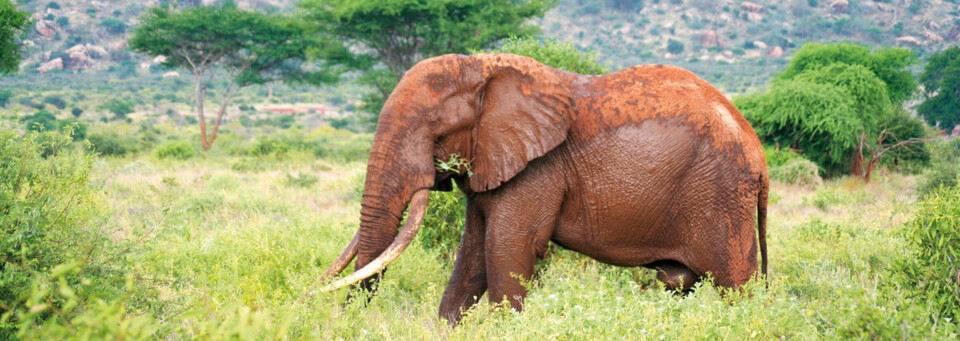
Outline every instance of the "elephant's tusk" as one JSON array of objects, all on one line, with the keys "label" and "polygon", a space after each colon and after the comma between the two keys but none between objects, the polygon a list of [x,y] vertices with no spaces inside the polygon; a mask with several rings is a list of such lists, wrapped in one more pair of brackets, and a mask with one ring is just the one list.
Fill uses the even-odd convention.
[{"label": "elephant's tusk", "polygon": [[390,246],[379,256],[364,267],[345,277],[321,289],[320,292],[329,292],[358,283],[380,272],[393,261],[398,257],[414,238],[423,220],[427,205],[429,194],[429,190],[425,189],[421,189],[414,194],[410,204],[410,212],[404,225],[402,230]]}]

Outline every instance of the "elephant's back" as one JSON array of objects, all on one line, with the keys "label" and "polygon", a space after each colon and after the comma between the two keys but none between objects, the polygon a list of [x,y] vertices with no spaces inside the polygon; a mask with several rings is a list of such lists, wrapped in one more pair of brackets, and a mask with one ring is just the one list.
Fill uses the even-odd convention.
[{"label": "elephant's back", "polygon": [[758,174],[765,172],[765,162],[761,145],[753,128],[727,98],[713,86],[686,69],[667,65],[639,65],[610,74],[598,76],[568,75],[566,79],[571,89],[578,110],[571,126],[571,137],[575,140],[589,140],[608,130],[625,125],[635,125],[650,120],[667,120],[688,127],[693,139],[709,144],[714,151],[726,154],[742,165],[750,168],[751,173]]}]

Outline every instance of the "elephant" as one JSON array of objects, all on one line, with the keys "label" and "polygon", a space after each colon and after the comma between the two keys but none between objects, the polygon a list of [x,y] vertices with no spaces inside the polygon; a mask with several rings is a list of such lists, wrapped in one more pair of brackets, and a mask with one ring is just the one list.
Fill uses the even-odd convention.
[{"label": "elephant", "polygon": [[[494,305],[508,301],[511,307],[522,311],[527,289],[520,283],[530,279],[549,242],[608,264],[626,267],[642,266],[657,269],[657,278],[672,290],[688,290],[708,273],[719,287],[738,288],[758,272],[758,245],[763,275],[767,272],[766,218],[769,178],[761,143],[752,127],[724,95],[688,70],[668,65],[639,65],[604,75],[583,75],[549,67],[531,58],[509,54],[442,55],[421,61],[405,73],[381,111],[371,150],[361,202],[359,231],[321,277],[324,282],[339,274],[356,257],[356,271],[324,287],[323,292],[351,286],[372,290],[388,264],[398,257],[415,236],[423,218],[430,190],[451,190],[454,181],[466,196],[466,218],[450,279],[441,300],[439,315],[455,327],[463,311],[472,307],[485,292]],[[447,160],[452,154],[469,162],[469,169],[437,169],[434,160]],[[408,205],[410,210],[401,231],[397,231]]]}]

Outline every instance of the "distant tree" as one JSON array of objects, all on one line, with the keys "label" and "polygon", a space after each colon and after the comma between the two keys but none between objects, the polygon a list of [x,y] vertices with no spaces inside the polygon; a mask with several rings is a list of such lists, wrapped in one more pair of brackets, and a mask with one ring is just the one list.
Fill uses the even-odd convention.
[{"label": "distant tree", "polygon": [[59,3],[55,1],[52,1],[47,4],[46,8],[53,9],[61,9],[61,7]]},{"label": "distant tree", "polygon": [[681,42],[677,40],[671,39],[668,40],[667,51],[670,53],[675,54],[679,54],[683,52],[684,50],[684,44]]},{"label": "distant tree", "polygon": [[84,111],[84,110],[78,107],[74,107],[71,109],[71,113],[74,117],[78,117],[81,116]]},{"label": "distant tree", "polygon": [[0,75],[5,75],[13,73],[19,70],[19,63],[23,56],[24,52],[20,42],[26,34],[26,29],[31,22],[30,14],[17,8],[19,6],[8,0],[0,0]]},{"label": "distant tree", "polygon": [[951,129],[960,123],[960,47],[955,46],[933,55],[928,58],[928,63],[920,76],[920,81],[924,88],[926,99],[917,109],[918,113],[930,124],[946,130]]},{"label": "distant tree", "polygon": [[115,98],[113,98],[97,107],[99,109],[108,111],[114,114],[116,118],[121,119],[125,118],[127,114],[134,112],[134,104],[133,102]]},{"label": "distant tree", "polygon": [[44,96],[43,102],[54,106],[59,109],[63,109],[65,108],[67,104],[66,102],[61,96],[57,95],[50,95],[45,97]]},{"label": "distant tree", "polygon": [[[139,52],[152,56],[167,56],[165,66],[185,68],[195,77],[195,96],[202,148],[207,151],[212,145],[227,107],[240,88],[252,85],[262,85],[277,81],[314,84],[331,83],[338,81],[337,73],[326,67],[317,67],[307,64],[307,51],[311,49],[323,50],[333,43],[328,37],[309,32],[297,21],[287,17],[238,9],[232,2],[228,1],[223,5],[190,7],[180,11],[163,7],[153,7],[140,17],[141,24],[135,29],[129,43],[130,47]],[[221,69],[228,80],[226,87],[220,91],[220,106],[211,132],[208,138],[204,108],[208,81],[220,73],[216,72]]]},{"label": "distant tree", "polygon": [[104,27],[109,31],[113,33],[124,33],[126,30],[126,24],[121,20],[114,18],[103,18],[99,24],[100,26]]},{"label": "distant tree", "polygon": [[13,94],[9,89],[2,89],[4,90],[0,90],[0,108],[1,108],[5,107],[11,98],[12,98]]},{"label": "distant tree", "polygon": [[304,0],[298,4],[305,11],[305,18],[319,31],[338,37],[345,48],[313,51],[318,57],[341,63],[349,69],[361,71],[360,82],[375,88],[377,92],[365,99],[364,111],[377,113],[404,73],[418,61],[426,58],[449,53],[461,53],[488,48],[510,35],[526,36],[539,32],[539,27],[527,19],[540,16],[557,4],[557,0],[465,0],[461,1],[441,0]]},{"label": "distant tree", "polygon": [[26,131],[56,131],[59,127],[57,120],[54,114],[46,110],[41,110],[32,115],[23,117],[26,124]]},{"label": "distant tree", "polygon": [[55,21],[60,27],[65,28],[69,27],[70,24],[69,17],[63,16],[59,17]]}]

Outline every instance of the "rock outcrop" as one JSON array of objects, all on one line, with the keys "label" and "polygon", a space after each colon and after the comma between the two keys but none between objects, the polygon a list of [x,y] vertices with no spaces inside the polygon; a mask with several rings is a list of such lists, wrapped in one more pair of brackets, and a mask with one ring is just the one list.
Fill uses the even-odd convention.
[{"label": "rock outcrop", "polygon": [[104,58],[109,57],[109,52],[105,49],[102,47],[96,45],[88,44],[86,46],[88,53],[90,57],[99,59],[100,58]]},{"label": "rock outcrop", "polygon": [[755,3],[749,2],[742,2],[741,4],[741,8],[745,11],[754,13],[758,13],[762,11],[764,7],[761,5]]},{"label": "rock outcrop", "polygon": [[161,76],[164,78],[176,77],[180,77],[180,75],[178,72],[174,71],[170,71],[165,73]]},{"label": "rock outcrop", "polygon": [[43,73],[56,69],[61,71],[64,67],[62,58],[57,58],[43,64],[36,69],[40,72]]},{"label": "rock outcrop", "polygon": [[704,48],[709,48],[721,45],[720,44],[720,36],[716,31],[710,30],[704,32],[700,35],[700,39],[701,43]]},{"label": "rock outcrop", "polygon": [[54,38],[57,34],[56,28],[51,22],[44,20],[38,20],[35,26],[38,33],[44,38],[49,40]]},{"label": "rock outcrop", "polygon": [[778,58],[782,57],[784,52],[782,48],[779,46],[773,46],[769,48],[768,48],[766,52],[766,55],[771,58]]},{"label": "rock outcrop", "polygon": [[830,3],[829,7],[835,12],[840,13],[846,13],[849,6],[849,2],[846,0],[836,0],[831,3]]},{"label": "rock outcrop", "polygon": [[905,36],[897,38],[896,37],[896,41],[900,43],[907,44],[917,45],[918,46],[922,44],[916,37],[910,36]]},{"label": "rock outcrop", "polygon": [[921,34],[926,40],[927,43],[940,43],[944,42],[944,38],[938,35],[937,34],[927,30],[924,30]]}]

